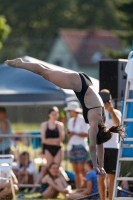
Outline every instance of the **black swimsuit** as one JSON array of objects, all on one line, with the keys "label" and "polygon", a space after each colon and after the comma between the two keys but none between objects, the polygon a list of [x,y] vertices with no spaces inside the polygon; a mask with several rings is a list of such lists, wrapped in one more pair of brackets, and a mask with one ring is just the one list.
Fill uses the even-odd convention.
[{"label": "black swimsuit", "polygon": [[105,116],[104,107],[100,106],[89,108],[86,107],[84,101],[84,97],[89,86],[92,86],[93,84],[90,78],[85,73],[81,72],[79,73],[81,80],[82,84],[82,88],[80,92],[76,92],[74,91],[77,97],[81,104],[83,111],[83,116],[84,118],[86,123],[89,123],[87,116],[89,110],[96,108],[102,107],[102,114],[104,122],[105,120]]},{"label": "black swimsuit", "polygon": [[[53,157],[54,157],[61,148],[61,146],[52,145],[44,144],[43,145],[43,152],[44,154],[45,150],[48,150],[51,154]],[[57,125],[56,124],[56,128],[52,130],[50,129],[49,128],[47,123],[46,137],[47,138],[52,138],[50,139],[59,138],[59,133]]]}]

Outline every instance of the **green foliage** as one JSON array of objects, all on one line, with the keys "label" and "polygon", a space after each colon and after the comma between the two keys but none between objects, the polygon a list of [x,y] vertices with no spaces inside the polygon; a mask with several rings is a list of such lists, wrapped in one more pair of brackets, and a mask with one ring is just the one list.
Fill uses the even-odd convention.
[{"label": "green foliage", "polygon": [[0,48],[2,48],[2,41],[6,39],[10,31],[10,27],[6,24],[6,20],[4,16],[0,16]]},{"label": "green foliage", "polygon": [[120,39],[121,43],[123,46],[123,47],[122,51],[111,51],[108,49],[105,50],[106,55],[112,58],[126,58],[126,60],[131,49],[131,45],[133,41],[133,0],[115,0],[114,3],[114,5],[116,9],[116,15],[119,21],[119,22],[123,28],[124,31],[118,31],[116,32],[116,36]]},{"label": "green foliage", "polygon": [[110,1],[111,0],[101,0],[103,1],[95,0],[77,0],[77,13],[75,21],[76,19],[78,26],[78,27],[82,28],[97,27],[104,29],[116,29],[121,28],[121,26],[116,16],[116,12],[114,12],[114,3],[113,5],[114,0]]},{"label": "green foliage", "polygon": [[97,27],[105,29],[112,29],[121,28],[120,24],[117,19],[116,14],[114,11],[113,2],[116,0],[101,0],[103,1],[95,0],[74,0],[70,1],[66,0],[60,0],[56,1],[52,0],[30,0],[26,1],[20,0],[5,0],[7,1],[0,0],[0,13],[4,14],[6,18],[9,25],[11,26],[12,30],[10,37],[5,43],[0,56],[0,60],[2,61],[7,58],[8,53],[8,58],[12,58],[18,56],[23,56],[27,54],[44,60],[47,54],[47,52],[53,42],[56,33],[59,28],[76,28],[88,29],[92,27]]},{"label": "green foliage", "polygon": [[127,47],[131,46],[131,43],[133,39],[133,0],[115,0],[115,4],[117,9],[117,15],[119,20],[123,26],[125,30],[128,30],[124,33],[121,33],[119,36],[121,40],[122,40],[124,45],[129,46]]}]

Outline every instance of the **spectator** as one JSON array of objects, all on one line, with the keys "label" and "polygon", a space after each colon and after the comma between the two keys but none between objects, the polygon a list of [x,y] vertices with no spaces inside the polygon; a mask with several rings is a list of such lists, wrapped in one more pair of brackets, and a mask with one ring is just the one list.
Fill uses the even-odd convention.
[{"label": "spectator", "polygon": [[60,165],[62,158],[62,151],[61,147],[64,137],[64,126],[62,122],[57,121],[59,117],[59,111],[57,107],[54,107],[50,109],[48,113],[48,121],[42,123],[41,128],[41,136],[43,147],[43,152],[47,161],[47,166],[48,166],[53,162],[55,162],[59,164]]},{"label": "spectator", "polygon": [[128,197],[129,195],[130,194],[126,193],[127,192],[125,191],[130,192],[128,181],[122,181],[120,187],[121,185],[122,190],[120,190],[119,195],[121,197]]},{"label": "spectator", "polygon": [[[108,181],[109,185],[108,186],[108,190],[109,200],[112,200],[113,190],[115,175],[117,159],[118,152],[119,146],[119,135],[117,134],[113,134],[112,138],[104,144],[104,151],[105,149],[104,158],[104,167],[106,172],[108,176]],[[121,119],[121,112],[118,110],[114,109],[112,103],[111,104],[112,97],[109,90],[105,89],[104,89],[100,91],[100,92],[108,94],[110,99],[110,102],[104,102],[105,110],[106,119],[105,123],[108,129],[109,128],[113,126],[117,126],[120,125]],[[106,193],[105,178],[99,176],[99,189],[101,200],[105,200],[106,198]],[[102,100],[104,101],[104,99]]]},{"label": "spectator", "polygon": [[[89,161],[86,161],[85,166],[84,164],[85,170],[87,173],[85,178],[86,184],[86,188],[78,190],[74,193],[70,194],[67,194],[68,199],[74,200],[78,198],[82,198],[90,194],[97,193],[98,193],[98,186],[97,175],[95,170],[93,170],[93,164],[91,160],[87,160]],[[94,200],[99,199],[99,197],[93,197]]]},{"label": "spectator", "polygon": [[72,163],[73,169],[75,173],[76,184],[76,188],[81,188],[83,184],[82,178],[83,178],[85,174],[84,169],[84,164],[88,157],[88,146],[87,142],[88,132],[88,126],[85,122],[83,117],[80,113],[82,112],[82,110],[77,102],[72,102],[67,105],[69,106],[64,109],[69,112],[70,116],[72,117],[68,122],[68,128],[67,135],[69,140],[68,145],[68,149],[70,153],[70,162]]},{"label": "spectator", "polygon": [[34,163],[31,161],[30,160],[29,153],[27,152],[23,152],[20,156],[20,163],[16,166],[13,167],[13,170],[18,179],[20,185],[21,184],[33,184],[37,174],[36,171]]},{"label": "spectator", "polygon": [[[11,134],[11,127],[10,122],[7,117],[6,110],[4,107],[0,107],[0,135],[4,135],[3,134],[7,135]],[[0,137],[0,154],[10,154],[10,147],[11,139],[7,137],[8,138]]]},{"label": "spectator", "polygon": [[[12,197],[12,193],[11,186],[10,182],[5,182],[7,181],[3,180],[2,181],[0,184],[0,199],[11,199]],[[12,172],[14,171],[11,171],[11,175],[13,183],[13,185],[15,192],[18,192],[18,181],[14,173]]]},{"label": "spectator", "polygon": [[41,186],[41,190],[42,196],[40,197],[47,198],[56,198],[58,195],[60,191],[65,197],[66,195],[66,194],[71,192],[71,186],[67,185],[67,183],[63,177],[63,176],[60,175],[59,170],[59,165],[56,163],[51,163],[51,164],[48,169],[48,174],[46,175],[45,176],[42,180]]},{"label": "spectator", "polygon": [[[57,121],[59,117],[59,111],[57,107],[53,107],[49,110],[48,115],[48,121],[42,123],[41,128],[41,136],[43,148],[43,154],[44,154],[47,161],[47,163],[46,167],[42,167],[42,169],[40,173],[36,182],[36,184],[39,184],[44,176],[47,172],[47,167],[49,167],[51,163],[55,162],[56,163],[60,166],[63,156],[62,148],[62,144],[64,137],[64,126],[62,122]],[[36,189],[37,188],[33,188],[31,191],[32,194]]]}]

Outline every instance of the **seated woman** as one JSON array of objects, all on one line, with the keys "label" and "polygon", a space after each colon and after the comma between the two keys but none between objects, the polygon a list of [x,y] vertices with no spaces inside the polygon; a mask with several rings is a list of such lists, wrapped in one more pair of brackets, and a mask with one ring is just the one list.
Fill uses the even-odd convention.
[{"label": "seated woman", "polygon": [[[10,182],[5,182],[7,181],[3,180],[2,181],[0,184],[0,199],[6,199],[4,198],[8,199],[6,198],[12,198],[12,193],[11,186]],[[13,183],[13,188],[14,186],[15,193],[17,193],[19,189],[18,186],[18,181],[14,173],[12,172],[14,171],[11,171],[11,175]]]},{"label": "seated woman", "polygon": [[[86,188],[85,188],[78,190],[74,193],[68,194],[66,195],[68,199],[74,200],[80,198],[84,197],[90,194],[97,193],[98,193],[98,187],[97,174],[95,170],[93,170],[93,164],[91,160],[90,160],[86,161],[86,162],[84,166],[85,170],[87,173],[85,178],[86,184]],[[100,197],[93,197],[94,200],[95,198],[95,200],[99,198]]]},{"label": "seated woman", "polygon": [[18,179],[20,185],[21,184],[33,184],[34,182],[35,176],[37,172],[36,171],[34,163],[30,161],[29,153],[27,152],[23,152],[20,156],[20,163],[16,166],[13,167],[13,170]]},{"label": "seated woman", "polygon": [[71,193],[71,186],[67,185],[67,183],[63,177],[63,176],[60,175],[59,170],[59,165],[56,163],[51,163],[51,164],[48,169],[48,173],[42,180],[41,186],[41,190],[40,192],[42,193],[41,197],[44,198],[56,198],[58,195],[60,191],[66,198],[66,196],[67,193]]}]

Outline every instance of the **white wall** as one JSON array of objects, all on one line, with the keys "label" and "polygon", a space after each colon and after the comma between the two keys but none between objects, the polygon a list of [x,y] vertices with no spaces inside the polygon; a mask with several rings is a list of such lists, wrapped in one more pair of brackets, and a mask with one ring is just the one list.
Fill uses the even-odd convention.
[{"label": "white wall", "polygon": [[60,37],[58,37],[55,41],[52,47],[48,57],[47,60],[47,62],[54,64],[70,69],[77,71],[81,71],[86,73],[90,76],[94,77],[95,78],[99,78],[98,71],[98,66],[90,67],[92,66],[85,67],[79,66],[74,57],[68,48],[66,44],[62,38]]},{"label": "white wall", "polygon": [[76,61],[75,60],[75,59],[67,47],[65,43],[62,38],[57,38],[55,41],[53,46],[51,50],[47,59],[47,62],[54,64],[58,64],[56,62],[60,61],[62,67],[68,68],[71,69],[76,70],[78,69],[78,65]]}]

